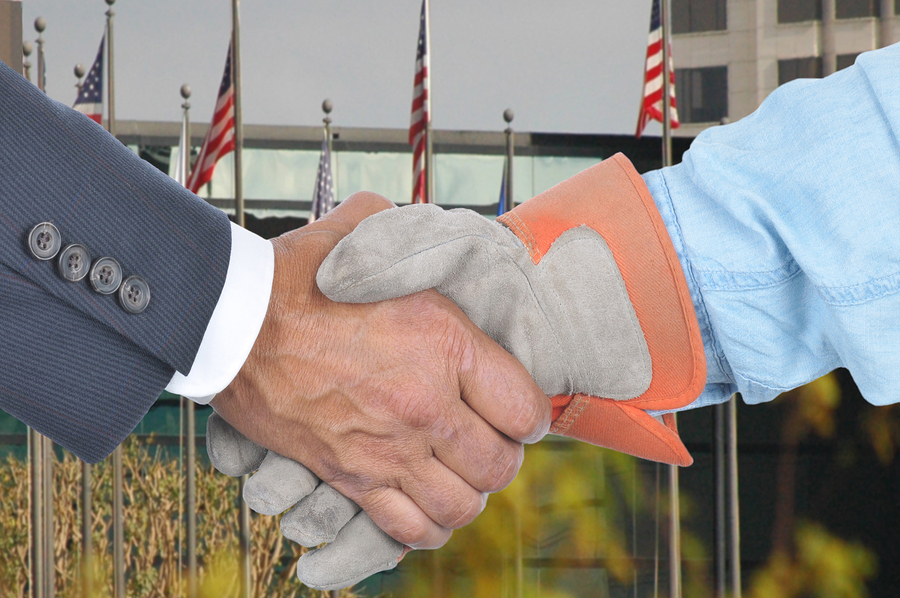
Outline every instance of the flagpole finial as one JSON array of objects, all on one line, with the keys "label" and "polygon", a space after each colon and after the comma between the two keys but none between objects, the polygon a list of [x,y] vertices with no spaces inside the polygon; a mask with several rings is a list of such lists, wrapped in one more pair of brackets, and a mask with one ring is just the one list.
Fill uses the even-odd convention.
[{"label": "flagpole finial", "polygon": [[46,28],[46,18],[40,16],[35,19],[34,26],[36,31],[40,34],[44,32]]},{"label": "flagpole finial", "polygon": [[330,116],[329,116],[333,109],[333,103],[331,99],[325,99],[322,103],[322,110],[326,115],[323,121],[325,124],[329,124],[332,122]]},{"label": "flagpole finial", "polygon": [[189,84],[183,84],[180,89],[181,96],[185,100],[181,107],[187,111],[190,107],[189,99],[191,95],[192,90]]},{"label": "flagpole finial", "polygon": [[33,50],[33,44],[29,39],[23,42],[22,52],[23,50],[23,55],[27,58],[32,54]]},{"label": "flagpole finial", "polygon": [[508,108],[503,112],[503,117],[506,123],[509,124],[513,121],[514,117],[514,112],[512,109]]},{"label": "flagpole finial", "polygon": [[82,89],[82,79],[85,75],[86,71],[84,66],[80,63],[77,63],[73,70],[75,76],[77,80],[76,87],[80,93]]}]

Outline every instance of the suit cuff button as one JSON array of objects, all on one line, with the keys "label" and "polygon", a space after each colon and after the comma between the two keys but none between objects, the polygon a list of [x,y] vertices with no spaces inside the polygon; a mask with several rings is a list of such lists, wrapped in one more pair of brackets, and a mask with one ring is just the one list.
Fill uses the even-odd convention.
[{"label": "suit cuff button", "polygon": [[130,313],[134,314],[138,314],[144,311],[148,306],[150,299],[150,289],[148,284],[143,278],[134,275],[126,278],[119,288],[119,296],[120,302],[123,308]]},{"label": "suit cuff button", "polygon": [[97,293],[107,295],[115,293],[119,288],[122,282],[123,274],[120,264],[115,259],[108,257],[102,257],[95,261],[90,270],[89,275],[90,284]]},{"label": "suit cuff button", "polygon": [[40,260],[49,260],[55,258],[61,247],[61,235],[58,229],[51,222],[42,222],[33,227],[28,236],[28,246],[31,253],[34,257]]},{"label": "suit cuff button", "polygon": [[86,277],[90,268],[91,263],[91,259],[87,250],[83,245],[77,244],[70,244],[63,249],[59,256],[58,265],[58,269],[61,275],[67,280],[73,282],[78,282]]}]

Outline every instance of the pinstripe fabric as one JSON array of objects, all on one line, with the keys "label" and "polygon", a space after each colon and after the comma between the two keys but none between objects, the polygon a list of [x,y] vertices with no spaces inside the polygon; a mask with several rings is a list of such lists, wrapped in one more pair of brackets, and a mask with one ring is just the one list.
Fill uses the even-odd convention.
[{"label": "pinstripe fabric", "polygon": [[[231,235],[227,218],[129,151],[88,118],[49,99],[11,69],[0,63],[0,338],[0,407],[91,462],[103,458],[133,429],[176,370],[188,373],[224,282],[230,254]],[[83,243],[95,258],[108,255],[118,260],[126,276],[137,273],[150,283],[152,299],[146,312],[134,316],[121,309],[115,297],[93,293],[87,281],[68,283],[57,274],[54,263],[34,260],[24,241],[32,225],[47,220],[60,229],[64,243]]]}]

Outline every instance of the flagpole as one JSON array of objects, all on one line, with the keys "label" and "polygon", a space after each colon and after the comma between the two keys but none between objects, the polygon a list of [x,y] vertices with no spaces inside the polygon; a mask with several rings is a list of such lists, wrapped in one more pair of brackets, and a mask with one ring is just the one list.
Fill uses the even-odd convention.
[{"label": "flagpole", "polygon": [[[197,593],[196,509],[196,413],[194,401],[187,400],[185,407],[186,411],[186,427],[185,440],[187,448],[186,465],[186,496],[187,540],[188,579],[188,598],[195,598]],[[182,105],[183,111],[184,133],[184,150],[179,156],[183,181],[179,181],[182,185],[186,184],[191,164],[191,131],[189,110],[191,106],[189,100],[191,93],[191,88],[187,83],[180,87],[180,93],[184,101]]]},{"label": "flagpole", "polygon": [[42,34],[46,28],[46,21],[44,17],[38,16],[34,23],[35,30],[40,34],[36,40],[37,46],[37,86],[41,91],[45,91],[46,82],[45,77],[44,48],[44,40]]},{"label": "flagpole", "polygon": [[232,76],[234,92],[235,136],[234,163],[235,203],[235,214],[237,225],[245,227],[244,202],[242,183],[242,156],[243,134],[242,122],[241,77],[240,28],[240,0],[232,0],[233,15],[232,58]]},{"label": "flagpole", "polygon": [[[53,548],[53,486],[52,473],[53,445],[51,440],[44,436],[38,435],[37,442],[41,445],[35,456],[40,461],[39,476],[32,481],[41,487],[40,491],[41,497],[38,503],[39,507],[42,511],[40,517],[41,529],[41,539],[37,554],[42,562],[42,574],[36,584],[43,586],[42,595],[47,598],[52,598],[55,590],[55,576]],[[37,40],[38,54],[37,60],[38,66],[38,86],[41,91],[46,92],[46,69],[44,51],[44,39],[42,35],[46,28],[46,20],[42,17],[38,17],[34,23],[35,30],[39,33]]]},{"label": "flagpole", "polygon": [[28,60],[33,51],[33,45],[31,41],[27,40],[23,41],[23,45],[22,49],[24,58],[23,67],[23,74],[26,79],[30,82],[30,74],[31,62]]},{"label": "flagpole", "polygon": [[[82,515],[81,521],[82,543],[81,561],[82,577],[82,594],[89,597],[92,593],[92,571],[91,567],[92,547],[92,491],[91,487],[92,465],[82,460],[81,465],[81,493]],[[74,66],[74,74],[78,81],[77,86],[77,93],[79,98],[82,90],[82,80],[86,72],[84,66],[79,63]]]},{"label": "flagpole", "polygon": [[[333,148],[333,137],[331,127],[332,120],[329,116],[333,109],[333,102],[329,99],[325,99],[322,104],[322,109],[326,116],[323,118],[325,137],[326,135],[329,160],[330,162]],[[329,170],[333,172],[333,168],[332,170],[329,163]]]},{"label": "flagpole", "polygon": [[31,481],[31,584],[32,598],[44,598],[44,536],[43,513],[42,460],[41,456],[43,444],[41,435],[29,427],[28,434],[29,438]]},{"label": "flagpole", "polygon": [[[680,502],[680,490],[678,465],[669,465],[670,514],[669,555],[669,572],[670,598],[682,598],[681,573]],[[662,103],[663,125],[663,166],[667,167],[673,164],[671,134],[671,103],[670,40],[669,0],[660,0],[660,7],[663,73],[663,96]],[[673,413],[673,418],[678,417]]]},{"label": "flagpole", "polygon": [[514,132],[511,126],[511,123],[514,117],[514,113],[512,109],[508,108],[503,112],[503,117],[508,126],[505,131],[506,139],[507,160],[505,176],[505,201],[504,212],[510,212],[515,206],[513,195],[513,170],[514,148]]},{"label": "flagpole", "polygon": [[660,0],[660,7],[663,72],[663,98],[662,102],[663,124],[663,167],[672,166],[671,119],[671,97],[670,46],[669,0]]},{"label": "flagpole", "polygon": [[[121,444],[113,451],[113,546],[114,568],[114,594],[116,598],[124,598],[125,594],[124,537],[124,500],[123,491],[124,479],[123,450]],[[106,42],[107,64],[107,130],[114,138],[116,133],[114,73],[114,20],[115,12],[112,7],[116,0],[105,0],[109,8],[105,13],[107,17],[107,37]]]},{"label": "flagpole", "polygon": [[[242,154],[243,136],[241,88],[240,15],[240,0],[232,0],[233,29],[232,34],[232,79],[234,90],[235,138],[234,161],[235,211],[235,222],[241,227],[245,227],[245,210],[242,183]],[[250,598],[252,578],[251,569],[251,546],[250,513],[248,504],[239,498],[240,508],[240,545],[242,561],[241,566],[241,597]],[[239,490],[242,497],[244,487],[249,477],[245,475],[240,478]]]},{"label": "flagpole", "polygon": [[432,76],[430,64],[431,51],[430,14],[430,0],[424,0],[425,12],[425,49],[424,66],[427,77],[425,81],[427,85],[427,89],[424,100],[426,113],[425,133],[426,137],[425,173],[426,181],[426,203],[434,203],[433,149],[432,128],[431,79]]},{"label": "flagpole", "polygon": [[115,12],[112,7],[116,0],[105,0],[110,8],[106,11],[107,21],[107,73],[108,77],[107,81],[108,85],[108,130],[111,135],[115,137],[116,133],[115,126],[114,62],[113,31],[113,19]]},{"label": "flagpole", "polygon": [[741,582],[740,533],[740,522],[738,484],[737,417],[737,404],[739,395],[735,394],[729,401],[727,421],[728,425],[728,437],[727,442],[730,506],[730,516],[729,520],[731,568],[732,598],[741,598],[742,593]]},{"label": "flagpole", "polygon": [[714,464],[713,469],[715,493],[715,523],[714,544],[715,566],[715,598],[726,598],[727,574],[726,562],[727,550],[726,499],[726,460],[725,456],[726,436],[726,429],[725,420],[726,406],[720,403],[713,407],[713,425],[714,435],[713,450]]}]

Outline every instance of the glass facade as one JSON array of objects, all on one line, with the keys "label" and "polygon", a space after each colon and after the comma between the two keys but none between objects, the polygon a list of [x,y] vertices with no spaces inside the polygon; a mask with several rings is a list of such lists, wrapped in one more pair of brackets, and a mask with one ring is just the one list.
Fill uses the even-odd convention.
[{"label": "glass facade", "polygon": [[[246,148],[244,152],[244,192],[248,212],[258,217],[281,216],[308,217],[320,153],[316,150],[268,149]],[[434,155],[436,204],[451,207],[465,206],[487,212],[498,204],[505,156],[452,153],[438,153]],[[339,201],[358,191],[371,191],[381,194],[398,204],[409,204],[412,192],[411,155],[407,152],[382,152],[336,151],[333,155],[335,197]],[[536,156],[515,156],[513,164],[515,202],[520,203],[600,161],[596,157]],[[234,195],[234,156],[230,154],[218,163],[211,184],[200,191],[199,196],[209,199],[220,199],[224,201]],[[172,148],[173,160],[177,160],[178,148]]]},{"label": "glass facade", "polygon": [[880,16],[880,0],[835,0],[835,15],[837,19],[876,17]]},{"label": "glass facade", "polygon": [[719,122],[728,115],[728,66],[715,67],[688,69],[676,69],[675,77],[676,83],[676,95],[679,119],[682,123],[692,123]]},{"label": "glass facade", "polygon": [[671,7],[671,24],[673,33],[677,34],[713,31],[721,31],[727,29],[726,0],[672,0]]},{"label": "glass facade", "polygon": [[777,18],[779,23],[791,23],[818,20],[822,19],[822,0],[778,0],[778,14]]},{"label": "glass facade", "polygon": [[838,71],[853,65],[860,54],[861,53],[854,53],[837,55],[836,60],[836,69]]},{"label": "glass facade", "polygon": [[808,57],[795,59],[779,60],[778,65],[779,85],[787,83],[795,79],[802,78],[821,78],[823,75],[823,62],[821,57]]}]

